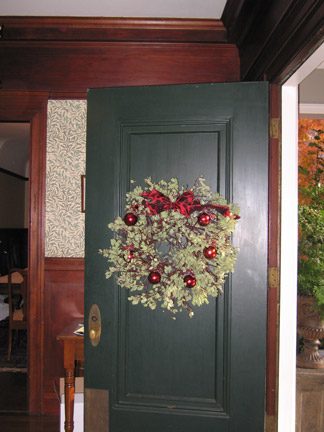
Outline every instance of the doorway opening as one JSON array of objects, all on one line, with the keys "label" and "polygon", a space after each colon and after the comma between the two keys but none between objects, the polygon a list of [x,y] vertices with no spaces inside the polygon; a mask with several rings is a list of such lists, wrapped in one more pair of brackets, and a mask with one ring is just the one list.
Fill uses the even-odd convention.
[{"label": "doorway opening", "polygon": [[[13,268],[24,269],[28,267],[28,237],[29,215],[29,181],[30,123],[24,122],[0,122],[0,188],[2,200],[0,215],[0,386],[7,389],[0,397],[0,412],[27,412],[28,408],[27,379],[27,330],[16,330],[12,331],[13,341],[9,360],[9,313],[8,274]],[[23,302],[18,283],[12,299],[17,314],[23,309]],[[19,275],[14,272],[12,281],[16,282],[15,277]]]}]

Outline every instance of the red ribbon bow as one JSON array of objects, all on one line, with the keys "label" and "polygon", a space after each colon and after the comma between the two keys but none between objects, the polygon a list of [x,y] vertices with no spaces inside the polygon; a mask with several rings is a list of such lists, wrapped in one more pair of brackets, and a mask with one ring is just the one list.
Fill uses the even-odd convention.
[{"label": "red ribbon bow", "polygon": [[142,195],[145,198],[150,202],[145,201],[144,205],[150,209],[150,215],[155,215],[168,210],[173,209],[188,217],[189,217],[192,211],[192,206],[198,204],[199,204],[199,200],[194,200],[194,196],[191,191],[187,191],[177,198],[177,199],[174,203],[166,196],[160,192],[154,189],[150,192],[143,192]]},{"label": "red ribbon bow", "polygon": [[231,217],[235,219],[239,219],[239,216],[235,215],[231,216],[228,206],[223,206],[211,204],[200,204],[199,200],[194,198],[192,191],[187,191],[180,195],[174,203],[166,196],[160,192],[154,189],[150,192],[143,192],[142,196],[149,201],[144,201],[144,205],[150,209],[150,215],[155,215],[168,210],[172,209],[175,211],[179,211],[183,216],[189,217],[195,211],[201,211],[207,208],[211,208],[222,214],[224,216]]}]

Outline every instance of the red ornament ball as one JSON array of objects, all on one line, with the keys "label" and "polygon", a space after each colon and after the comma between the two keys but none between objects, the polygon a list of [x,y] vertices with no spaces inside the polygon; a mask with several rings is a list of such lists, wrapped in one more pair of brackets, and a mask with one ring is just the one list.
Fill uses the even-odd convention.
[{"label": "red ornament ball", "polygon": [[198,217],[198,221],[199,225],[203,226],[207,226],[210,222],[211,220],[210,216],[206,213],[201,213]]},{"label": "red ornament ball", "polygon": [[156,271],[153,271],[149,273],[148,278],[149,282],[154,285],[155,284],[159,283],[161,279],[161,275],[160,273]]},{"label": "red ornament ball", "polygon": [[138,219],[136,215],[132,213],[127,213],[124,218],[124,221],[127,226],[131,226],[135,225]]},{"label": "red ornament ball", "polygon": [[134,251],[130,250],[127,256],[128,261],[131,261],[133,259],[134,255]]},{"label": "red ornament ball", "polygon": [[187,288],[193,288],[196,284],[196,278],[194,276],[190,275],[186,275],[184,278],[184,282],[185,282]]},{"label": "red ornament ball", "polygon": [[216,248],[213,246],[208,246],[210,247],[206,247],[203,252],[205,257],[208,259],[212,259],[216,257],[217,253]]}]

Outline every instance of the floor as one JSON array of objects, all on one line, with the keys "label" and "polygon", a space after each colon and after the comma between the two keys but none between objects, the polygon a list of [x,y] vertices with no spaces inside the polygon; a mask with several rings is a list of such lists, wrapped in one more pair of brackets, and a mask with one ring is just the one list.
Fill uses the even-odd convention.
[{"label": "floor", "polygon": [[[31,416],[27,415],[27,373],[21,372],[14,372],[0,371],[0,432],[60,432],[60,420],[58,416]],[[0,320],[5,319],[8,315],[8,304],[3,301],[6,296],[0,295]]]},{"label": "floor", "polygon": [[59,432],[60,427],[59,424],[59,417],[49,416],[29,416],[25,415],[3,414],[0,413],[0,426],[1,432]]},{"label": "floor", "polygon": [[[13,372],[0,372],[0,386],[1,390],[0,395],[0,414],[9,412],[22,413],[27,413],[27,373]],[[2,390],[6,388],[6,391]]]},{"label": "floor", "polygon": [[59,416],[31,416],[27,415],[27,373],[11,372],[0,372],[0,432],[59,432],[60,428],[59,420]]}]

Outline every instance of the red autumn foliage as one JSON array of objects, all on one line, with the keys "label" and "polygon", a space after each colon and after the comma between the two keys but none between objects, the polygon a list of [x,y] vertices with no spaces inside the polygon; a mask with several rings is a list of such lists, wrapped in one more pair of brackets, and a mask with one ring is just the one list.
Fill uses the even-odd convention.
[{"label": "red autumn foliage", "polygon": [[[311,175],[306,175],[299,171],[298,181],[300,190],[299,193],[299,203],[306,205],[310,204],[310,198],[304,194],[301,190],[311,186],[311,182],[310,177],[315,177],[316,167],[316,154],[313,147],[309,147],[309,143],[314,142],[314,138],[318,134],[318,130],[324,131],[324,120],[320,119],[299,119],[298,145],[299,161],[299,166],[306,169]],[[320,138],[319,143],[324,144],[324,132],[319,135]],[[324,184],[324,173],[321,173],[319,179],[320,183]]]}]

